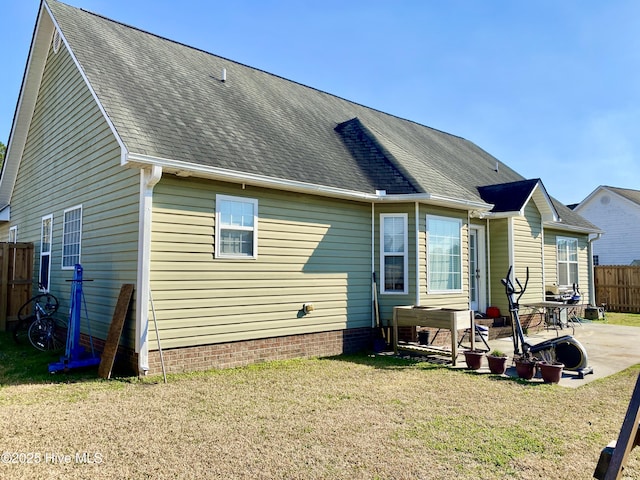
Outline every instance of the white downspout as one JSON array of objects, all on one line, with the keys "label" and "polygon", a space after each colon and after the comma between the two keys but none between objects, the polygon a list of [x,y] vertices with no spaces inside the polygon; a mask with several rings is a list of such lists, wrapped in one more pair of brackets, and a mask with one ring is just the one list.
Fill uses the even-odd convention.
[{"label": "white downspout", "polygon": [[588,236],[588,270],[589,268],[588,275],[589,301],[589,305],[596,306],[595,285],[594,275],[593,254],[593,242],[601,238],[601,234],[599,233],[594,237]]},{"label": "white downspout", "polygon": [[149,169],[140,169],[140,197],[138,255],[136,305],[136,343],[135,348],[138,355],[138,369],[139,375],[144,375],[149,371],[148,352],[148,340],[150,276],[150,264],[152,217],[153,189],[162,177],[162,167],[154,165]]},{"label": "white downspout", "polygon": [[495,302],[492,296],[492,276],[491,265],[492,261],[491,256],[491,244],[490,223],[488,217],[486,220],[486,244],[485,248],[486,262],[486,274],[485,276],[487,284],[487,297],[489,305],[495,305]]},{"label": "white downspout", "polygon": [[415,281],[416,287],[416,291],[415,306],[421,306],[420,287],[420,277],[421,279],[420,270],[419,245],[419,225],[420,221],[419,216],[419,203],[415,202],[414,206],[415,212],[415,226],[414,230],[415,236],[415,268],[416,276]]},{"label": "white downspout", "polygon": [[[372,202],[371,205],[371,268],[372,276],[370,277],[371,281],[375,272],[375,203]],[[372,308],[371,323],[373,329],[376,325],[376,313]],[[372,306],[375,296],[375,292],[372,292]],[[373,286],[372,284],[373,288],[377,288],[377,285]]]}]

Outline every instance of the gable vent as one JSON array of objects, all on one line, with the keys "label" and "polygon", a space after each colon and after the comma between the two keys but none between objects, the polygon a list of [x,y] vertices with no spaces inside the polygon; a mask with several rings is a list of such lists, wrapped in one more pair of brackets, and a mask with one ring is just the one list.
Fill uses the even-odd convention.
[{"label": "gable vent", "polygon": [[53,36],[52,45],[54,53],[58,53],[60,47],[62,42],[61,36],[58,29],[56,29]]}]

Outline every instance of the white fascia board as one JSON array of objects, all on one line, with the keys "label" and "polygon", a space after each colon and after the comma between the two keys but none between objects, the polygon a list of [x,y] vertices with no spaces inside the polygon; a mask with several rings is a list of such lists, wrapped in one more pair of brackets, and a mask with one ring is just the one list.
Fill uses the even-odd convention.
[{"label": "white fascia board", "polygon": [[46,15],[42,3],[39,11],[31,43],[21,87],[9,137],[0,182],[0,206],[4,207],[10,204],[13,191],[15,184],[20,163],[25,147],[29,127],[32,118],[51,40],[53,36],[54,26],[49,16]]},{"label": "white fascia board", "polygon": [[73,61],[84,82],[110,129],[120,147],[121,153],[121,165],[125,165],[128,152],[124,143],[98,97],[89,80],[86,75],[82,66],[73,52],[62,30],[55,20],[55,18],[46,2],[42,2],[46,8],[50,18],[59,34],[66,49]]},{"label": "white fascia board", "polygon": [[586,204],[590,203],[595,196],[601,191],[605,190],[610,192],[611,193],[606,187],[601,185],[597,187],[584,199],[574,208],[574,211],[578,213]]},{"label": "white fascia board", "polygon": [[538,182],[532,191],[529,197],[523,206],[524,207],[532,198],[542,216],[544,221],[559,221],[560,218],[558,213],[541,181]]},{"label": "white fascia board", "polygon": [[556,222],[545,221],[542,225],[546,228],[584,234],[601,234],[605,232],[598,229],[593,229],[582,227],[568,225]]},{"label": "white fascia board", "polygon": [[479,202],[427,193],[419,193],[417,194],[383,195],[378,196],[378,201],[382,203],[392,203],[415,202],[441,206],[471,211],[481,212],[483,216],[489,214],[489,211],[493,208],[493,204],[488,204],[484,202]]},{"label": "white fascia board", "polygon": [[267,188],[273,188],[302,193],[354,200],[381,203],[391,203],[414,202],[426,203],[466,210],[473,210],[487,212],[494,206],[483,202],[476,202],[429,194],[388,195],[384,194],[360,192],[328,186],[253,174],[174,160],[133,153],[128,153],[127,162],[133,166],[156,165],[162,167],[163,171],[185,177],[191,176],[238,183],[244,183]]},{"label": "white fascia board", "polygon": [[35,28],[30,49],[9,139],[0,181],[0,208],[10,204],[13,191],[27,139],[29,127],[31,123],[50,46],[55,31],[57,30],[63,43],[112,132],[121,148],[121,164],[125,163],[127,152],[126,148],[96,94],[55,19],[47,3],[42,1]]},{"label": "white fascia board", "polygon": [[127,162],[135,166],[156,165],[162,167],[163,171],[185,177],[191,176],[236,183],[244,183],[267,188],[272,188],[324,196],[364,201],[375,201],[379,195],[326,186],[259,175],[179,161],[132,153],[128,153]]}]

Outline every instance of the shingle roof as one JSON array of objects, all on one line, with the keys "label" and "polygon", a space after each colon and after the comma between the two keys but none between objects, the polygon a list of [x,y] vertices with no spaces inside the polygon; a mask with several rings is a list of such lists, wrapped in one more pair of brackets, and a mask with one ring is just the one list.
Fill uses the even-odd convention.
[{"label": "shingle roof", "polygon": [[640,205],[640,190],[627,189],[607,186],[606,188],[619,195],[639,205]]},{"label": "shingle roof", "polygon": [[[369,108],[260,70],[172,41],[83,10],[50,0],[47,4],[91,86],[129,152],[163,159],[367,193],[383,190],[390,194],[423,193],[472,202],[482,202],[478,186],[522,181],[523,177],[468,140]],[[223,68],[226,72],[226,82],[221,79]]]},{"label": "shingle roof", "polygon": [[530,197],[535,187],[540,183],[540,179],[532,179],[495,185],[484,186],[477,188],[484,201],[494,205],[492,212],[508,212],[519,211],[524,207],[525,203]]}]

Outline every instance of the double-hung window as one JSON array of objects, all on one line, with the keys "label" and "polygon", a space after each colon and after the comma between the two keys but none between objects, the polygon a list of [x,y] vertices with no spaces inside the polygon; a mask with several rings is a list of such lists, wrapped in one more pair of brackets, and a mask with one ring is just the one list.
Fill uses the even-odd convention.
[{"label": "double-hung window", "polygon": [[257,259],[257,241],[258,227],[257,223],[258,207],[258,200],[224,195],[216,195],[215,232],[215,258],[242,258]]},{"label": "double-hung window", "polygon": [[406,294],[408,291],[408,218],[407,214],[381,214],[381,257],[380,261],[381,265],[381,279],[382,293],[391,293]]},{"label": "double-hung window", "polygon": [[53,224],[53,215],[49,215],[42,217],[41,226],[40,260],[39,277],[39,284],[40,290],[47,292],[49,291],[49,284],[51,264],[51,253]]},{"label": "double-hung window", "polygon": [[82,218],[82,206],[77,206],[64,211],[63,224],[62,253],[62,269],[73,269],[75,265],[80,263],[81,255]]},{"label": "double-hung window", "polygon": [[575,238],[557,237],[558,279],[559,285],[564,286],[568,286],[579,283],[578,278],[578,240]]},{"label": "double-hung window", "polygon": [[429,292],[442,292],[446,293],[460,292],[462,288],[462,223],[460,219],[428,215],[426,219],[427,225],[427,277]]}]

